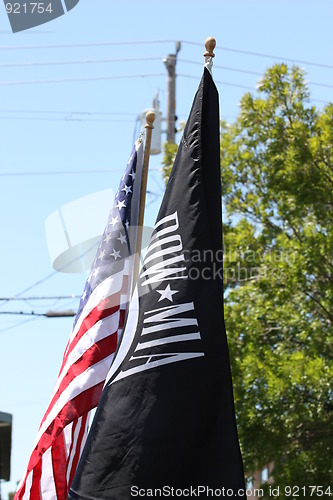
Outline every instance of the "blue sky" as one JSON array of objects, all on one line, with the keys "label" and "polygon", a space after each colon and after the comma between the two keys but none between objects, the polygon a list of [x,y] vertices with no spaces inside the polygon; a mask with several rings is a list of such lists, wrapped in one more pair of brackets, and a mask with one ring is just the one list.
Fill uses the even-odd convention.
[{"label": "blue sky", "polygon": [[[1,266],[0,297],[13,297],[25,290],[24,297],[51,297],[80,295],[84,286],[85,274],[54,273],[48,251],[45,233],[45,221],[50,214],[66,203],[108,188],[115,190],[130,153],[138,115],[150,106],[158,89],[162,114],[166,113],[166,70],[161,58],[175,51],[175,40],[183,41],[177,64],[176,113],[180,120],[185,120],[201,75],[205,37],[212,35],[217,39],[214,75],[220,94],[220,116],[231,122],[237,116],[239,100],[247,88],[254,92],[258,76],[245,71],[262,74],[270,65],[283,59],[303,61],[315,105],[320,108],[332,98],[332,88],[316,84],[333,85],[332,27],[333,5],[329,0],[278,0],[245,0],[200,2],[196,0],[141,1],[82,0],[72,11],[52,22],[25,32],[12,34],[3,4],[0,5],[0,110],[1,146],[0,152]],[[12,482],[1,484],[4,499],[24,473],[41,418],[48,404],[72,324],[72,318],[54,319],[0,315],[1,376],[0,411],[13,413]],[[151,158],[147,200],[146,223],[153,224],[160,204],[164,186],[159,170],[163,156],[157,155]],[[0,312],[11,311],[44,312],[50,309],[76,308],[77,300],[9,301],[0,303]],[[270,55],[266,57],[247,54],[243,51]],[[103,225],[107,217],[107,208],[104,218],[95,222]],[[45,83],[49,80],[60,80],[56,83]]]}]

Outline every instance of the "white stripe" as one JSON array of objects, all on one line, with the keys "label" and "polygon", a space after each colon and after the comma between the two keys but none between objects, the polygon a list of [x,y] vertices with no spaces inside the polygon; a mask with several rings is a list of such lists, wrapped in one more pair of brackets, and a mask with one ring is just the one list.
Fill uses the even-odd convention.
[{"label": "white stripe", "polygon": [[129,308],[129,311],[126,325],[117,355],[114,360],[107,375],[105,382],[104,387],[117,370],[124,359],[133,341],[137,326],[138,322],[139,310],[138,287],[136,286]]},{"label": "white stripe", "polygon": [[65,450],[67,458],[68,457],[71,444],[72,429],[73,423],[74,422],[71,422],[64,428],[63,433],[65,445]]},{"label": "white stripe", "polygon": [[100,304],[100,302],[109,296],[117,293],[121,290],[123,281],[124,272],[122,271],[107,278],[98,285],[92,292],[85,306],[81,312],[80,316],[74,328],[71,333],[68,344],[66,348],[65,355],[66,355],[71,343],[75,337],[81,327],[82,323],[92,310]]},{"label": "white stripe", "polygon": [[69,348],[71,343],[75,337],[87,315],[104,299],[111,295],[115,294],[121,290],[123,282],[123,277],[125,273],[126,260],[124,270],[113,275],[108,277],[95,288],[91,294],[85,306],[82,311],[73,331],[72,331],[65,353],[66,354]]},{"label": "white stripe", "polygon": [[52,460],[51,447],[44,452],[42,456],[42,473],[40,482],[40,486],[41,498],[44,500],[53,500],[57,499],[57,497],[54,480],[53,469],[53,464]]},{"label": "white stripe", "polygon": [[41,426],[38,432],[35,443],[35,447],[45,431],[57,415],[66,404],[83,391],[93,387],[99,383],[105,380],[106,375],[115,354],[112,354],[98,363],[89,367],[85,372],[76,377],[62,393],[50,412],[46,419]]},{"label": "white stripe", "polygon": [[71,365],[75,363],[82,355],[87,350],[97,342],[107,337],[118,329],[120,312],[118,311],[112,315],[102,319],[89,329],[83,337],[79,341],[73,350],[69,355],[67,361],[59,375],[54,388],[51,399],[55,394],[68,371]]},{"label": "white stripe", "polygon": [[81,428],[82,422],[82,417],[80,417],[77,422],[76,427],[74,433],[73,441],[72,445],[72,449],[67,468],[67,475],[66,473],[67,484],[69,481],[70,474],[71,472],[72,464],[76,451],[78,436]]},{"label": "white stripe", "polygon": [[[33,475],[33,471],[31,471],[27,477],[25,484],[25,492],[22,498],[22,500],[29,500],[30,498],[30,491],[32,484]],[[20,484],[19,487],[21,486]]]}]

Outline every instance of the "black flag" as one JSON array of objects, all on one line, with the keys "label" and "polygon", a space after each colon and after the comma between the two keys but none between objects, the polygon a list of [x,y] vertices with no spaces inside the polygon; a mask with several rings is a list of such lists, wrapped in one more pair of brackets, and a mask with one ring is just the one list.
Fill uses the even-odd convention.
[{"label": "black flag", "polygon": [[184,133],[146,255],[136,291],[133,297],[122,343],[111,368],[69,495],[69,499],[101,499],[128,500],[133,497],[185,496],[246,498],[243,469],[236,428],[231,377],[223,311],[222,252],[222,229],[218,94],[210,73],[205,68]]}]

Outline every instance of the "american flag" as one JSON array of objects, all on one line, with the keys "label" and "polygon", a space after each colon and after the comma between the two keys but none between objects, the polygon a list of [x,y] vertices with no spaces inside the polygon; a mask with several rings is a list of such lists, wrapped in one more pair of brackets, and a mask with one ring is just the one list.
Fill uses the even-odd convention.
[{"label": "american flag", "polygon": [[106,377],[122,334],[128,305],[131,281],[131,273],[136,232],[143,157],[143,140],[139,140],[134,147],[123,176],[99,247],[82,295],[73,327],[64,355],[57,381],[47,410],[41,423],[25,475],[15,495],[15,500],[27,499],[36,500],[61,500],[66,499],[88,432],[89,418],[90,411],[97,406]]}]

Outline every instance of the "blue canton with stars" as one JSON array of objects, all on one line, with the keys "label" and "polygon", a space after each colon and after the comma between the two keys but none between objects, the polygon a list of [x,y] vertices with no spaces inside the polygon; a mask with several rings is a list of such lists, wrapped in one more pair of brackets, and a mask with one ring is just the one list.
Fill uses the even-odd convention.
[{"label": "blue canton with stars", "polygon": [[81,298],[74,324],[75,325],[92,292],[100,283],[111,275],[123,269],[125,260],[131,254],[129,235],[129,229],[131,222],[131,209],[134,187],[134,182],[137,169],[137,163],[138,155],[135,145],[116,194],[112,210],[109,215],[108,221],[94,261]]}]

